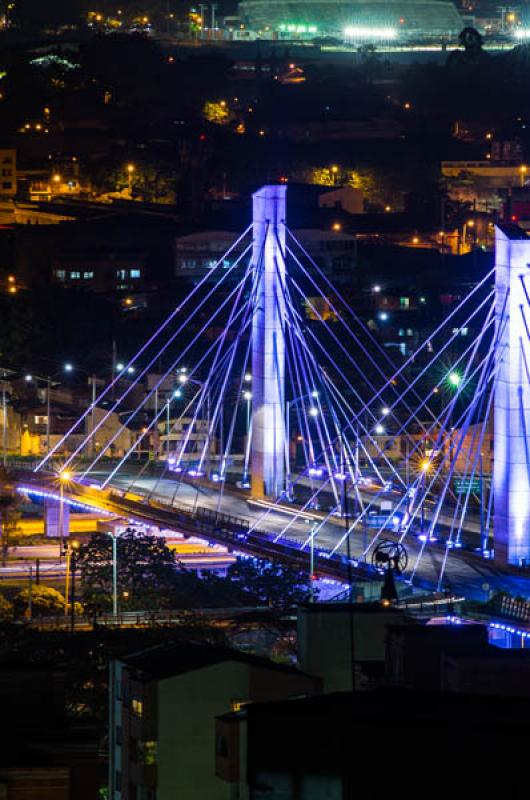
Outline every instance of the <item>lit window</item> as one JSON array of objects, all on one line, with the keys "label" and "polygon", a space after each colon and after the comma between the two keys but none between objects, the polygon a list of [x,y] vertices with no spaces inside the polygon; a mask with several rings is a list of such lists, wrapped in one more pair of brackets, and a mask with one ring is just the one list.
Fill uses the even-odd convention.
[{"label": "lit window", "polygon": [[156,764],[157,756],[157,745],[156,741],[147,741],[139,743],[140,758],[140,762],[148,766]]},{"label": "lit window", "polygon": [[63,270],[56,270],[55,273],[56,278],[59,280],[64,281],[65,277],[65,271]]},{"label": "lit window", "polygon": [[237,712],[241,710],[244,706],[248,704],[249,700],[232,700],[231,703],[231,709],[233,712]]},{"label": "lit window", "polygon": [[410,298],[408,297],[400,297],[400,308],[403,309],[408,309],[410,306]]},{"label": "lit window", "polygon": [[87,271],[83,272],[83,279],[88,280],[93,279],[94,275],[94,272],[92,271]]},{"label": "lit window", "polygon": [[37,425],[46,425],[49,417],[40,415],[35,415],[34,418],[34,423]]},{"label": "lit window", "polygon": [[141,717],[142,717],[143,713],[143,702],[137,698],[133,698],[131,702],[131,705],[132,711],[136,716]]},{"label": "lit window", "polygon": [[81,278],[81,273],[77,271],[72,271],[74,272],[70,272],[69,276],[71,280],[76,280]]},{"label": "lit window", "polygon": [[121,269],[116,271],[116,277],[121,280],[125,280],[127,277],[127,271],[123,269]]},{"label": "lit window", "polygon": [[141,277],[141,270],[139,269],[131,269],[130,272],[130,278],[133,279],[137,279]]},{"label": "lit window", "polygon": [[462,327],[460,330],[460,335],[463,336],[467,336],[469,332],[469,331],[468,327]]}]

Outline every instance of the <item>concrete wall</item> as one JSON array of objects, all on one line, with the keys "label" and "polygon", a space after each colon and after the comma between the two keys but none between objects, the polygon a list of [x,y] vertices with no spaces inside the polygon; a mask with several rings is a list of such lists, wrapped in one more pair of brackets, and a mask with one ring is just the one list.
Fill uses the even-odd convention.
[{"label": "concrete wall", "polygon": [[215,776],[216,747],[215,736],[215,718],[232,710],[241,702],[285,699],[314,691],[317,683],[305,676],[299,676],[294,673],[259,668],[235,661],[222,663],[160,681],[158,691],[158,763],[157,800],[175,800],[180,797],[189,800],[230,800],[231,786]]}]

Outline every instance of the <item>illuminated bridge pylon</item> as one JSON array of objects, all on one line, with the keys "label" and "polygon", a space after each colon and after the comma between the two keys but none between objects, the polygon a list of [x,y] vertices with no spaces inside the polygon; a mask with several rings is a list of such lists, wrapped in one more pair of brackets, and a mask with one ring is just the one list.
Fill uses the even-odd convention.
[{"label": "illuminated bridge pylon", "polygon": [[[495,387],[494,414],[494,472],[493,476],[495,556],[498,560],[519,566],[530,565],[530,296],[530,238],[517,226],[507,226],[496,230],[496,326],[498,331],[497,360],[497,377]],[[503,317],[507,322],[502,325]]]},{"label": "illuminated bridge pylon", "polygon": [[286,186],[265,186],[253,195],[253,245],[252,266],[256,273],[257,285],[252,330],[252,392],[251,491],[254,498],[278,497],[285,488],[286,431],[284,414],[285,402],[285,239]]}]

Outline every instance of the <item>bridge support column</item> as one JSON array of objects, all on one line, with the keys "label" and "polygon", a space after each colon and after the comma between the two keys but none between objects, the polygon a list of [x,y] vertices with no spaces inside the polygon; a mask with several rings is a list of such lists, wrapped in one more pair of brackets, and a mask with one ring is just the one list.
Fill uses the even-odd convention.
[{"label": "bridge support column", "polygon": [[530,238],[515,226],[505,226],[496,230],[496,365],[497,369],[494,404],[494,470],[493,474],[495,559],[503,562],[521,566],[530,563],[530,308],[528,300],[530,293]]},{"label": "bridge support column", "polygon": [[[59,500],[49,498],[45,502],[45,536],[51,538],[61,538],[67,541],[69,535],[70,519],[70,507],[68,503],[63,503]],[[62,528],[62,537],[61,534],[61,526]]]},{"label": "bridge support column", "polygon": [[285,367],[285,307],[284,296],[285,274],[285,230],[286,186],[265,186],[253,195],[253,266],[259,273],[252,333],[252,431],[251,454],[251,489],[253,497],[277,497],[285,487],[285,393],[284,389]]}]

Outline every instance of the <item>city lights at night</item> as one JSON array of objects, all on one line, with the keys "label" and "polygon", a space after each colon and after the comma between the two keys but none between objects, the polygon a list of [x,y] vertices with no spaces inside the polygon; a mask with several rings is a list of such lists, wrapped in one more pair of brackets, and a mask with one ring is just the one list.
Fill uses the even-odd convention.
[{"label": "city lights at night", "polygon": [[[0,783],[6,800],[192,800],[393,797],[400,790],[427,797],[524,798],[530,659],[530,284],[530,100],[528,96],[530,17],[527,7],[447,0],[222,0],[191,5],[169,0],[17,0],[0,3],[0,695],[6,736],[0,752]],[[371,735],[389,715],[398,722],[390,756]],[[441,770],[416,753],[422,735]],[[454,743],[458,731],[458,771],[443,756]],[[495,770],[484,765],[485,747],[495,753]]]}]

